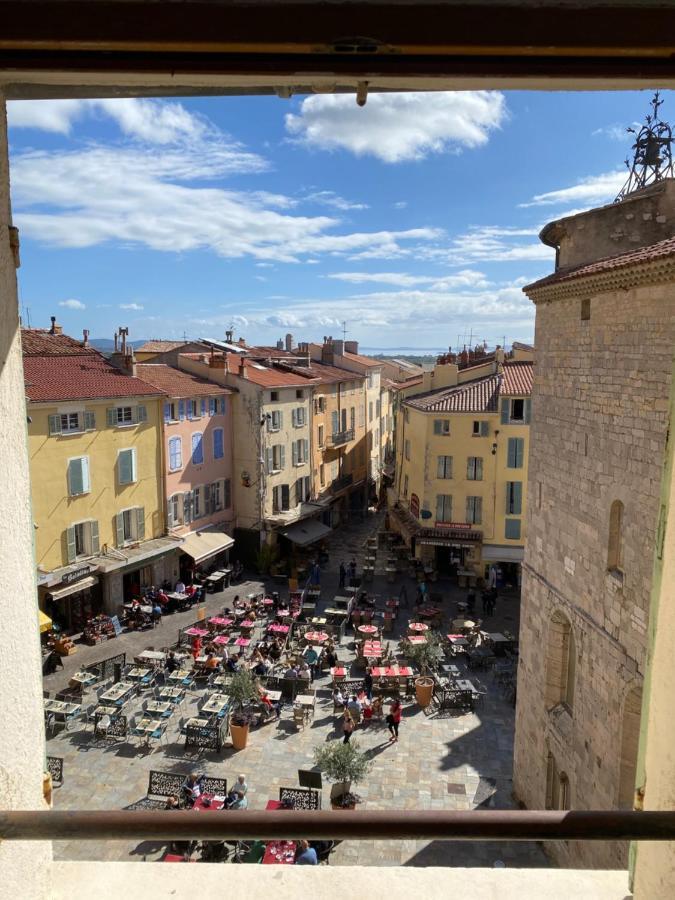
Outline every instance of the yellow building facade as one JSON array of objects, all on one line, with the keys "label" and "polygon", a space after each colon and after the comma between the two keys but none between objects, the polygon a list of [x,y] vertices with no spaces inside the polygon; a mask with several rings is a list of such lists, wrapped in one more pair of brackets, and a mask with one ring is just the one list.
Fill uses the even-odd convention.
[{"label": "yellow building facade", "polygon": [[393,497],[392,522],[410,543],[416,556],[442,575],[457,572],[461,584],[472,584],[479,578],[517,585],[526,537],[525,521],[531,387],[532,383],[533,353],[531,349],[514,350],[508,357],[498,348],[493,358],[462,368],[456,362],[437,365],[417,387],[417,392],[408,387],[397,418],[396,464]]}]

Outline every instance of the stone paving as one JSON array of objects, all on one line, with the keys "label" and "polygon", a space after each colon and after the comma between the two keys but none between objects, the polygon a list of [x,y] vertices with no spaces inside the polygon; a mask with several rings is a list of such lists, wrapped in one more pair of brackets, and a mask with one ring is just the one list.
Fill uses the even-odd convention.
[{"label": "stone paving", "polygon": [[[405,704],[399,744],[389,744],[386,726],[375,724],[357,729],[354,738],[373,760],[373,769],[366,782],[355,787],[366,809],[437,809],[512,808],[511,781],[514,709],[502,696],[490,673],[468,675],[488,691],[482,707],[470,714],[455,716],[426,715],[414,701]],[[247,774],[249,807],[261,810],[268,799],[278,799],[279,786],[297,786],[297,769],[313,767],[313,747],[342,736],[336,729],[337,717],[333,715],[329,675],[314,682],[319,697],[312,725],[297,731],[290,705],[285,707],[280,721],[251,730],[246,750],[235,752],[228,744],[220,754],[206,752],[198,759],[186,757],[176,720],[196,708],[198,693],[170,721],[167,743],[146,751],[126,742],[104,746],[79,729],[60,732],[48,742],[48,754],[64,758],[64,785],[53,792],[56,809],[120,809],[145,796],[150,768],[185,773],[195,770],[234,781],[240,772]],[[407,841],[343,841],[331,858],[331,865],[491,866],[500,860],[510,867],[537,867],[550,865],[539,843],[526,843]],[[64,669],[45,679],[45,687],[53,691],[66,686],[70,674],[81,666],[124,651],[129,659],[148,646],[159,647],[174,644],[180,627],[198,618],[194,610],[168,617],[153,631],[125,634],[109,643],[90,648],[81,645],[74,656],[64,659]],[[165,845],[148,842],[69,842],[54,843],[55,856],[64,859],[149,860],[160,858]],[[328,605],[337,591],[337,568],[341,559],[362,558],[364,540],[380,526],[380,517],[369,517],[366,521],[331,535],[330,563],[322,572],[322,605]],[[518,599],[500,599],[496,616],[486,622],[493,631],[503,628],[518,633]],[[255,590],[262,582],[249,582],[208,597],[206,605],[209,615],[240,594]],[[466,592],[441,581],[432,588],[442,593],[449,618],[454,617],[454,601]],[[387,586],[380,571],[370,587],[376,593],[397,596],[403,582]],[[340,658],[349,663],[353,658],[351,630],[340,647]],[[401,611],[398,626],[405,629],[408,613]],[[329,786],[324,784],[324,807],[328,807]],[[414,596],[414,584],[408,580],[408,595]]]}]

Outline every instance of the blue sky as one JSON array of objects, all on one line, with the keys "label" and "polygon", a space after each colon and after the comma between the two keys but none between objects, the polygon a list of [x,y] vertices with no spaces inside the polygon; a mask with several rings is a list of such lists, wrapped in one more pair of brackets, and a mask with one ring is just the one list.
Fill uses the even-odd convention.
[{"label": "blue sky", "polygon": [[[13,212],[21,233],[20,301],[33,326],[46,326],[52,314],[75,336],[88,327],[93,338],[110,337],[120,324],[130,327],[130,338],[222,336],[229,323],[250,342],[268,343],[290,331],[298,341],[341,334],[344,320],[349,337],[370,348],[441,348],[462,342],[465,334],[492,343],[534,338],[534,309],[521,286],[552,271],[553,253],[538,242],[537,231],[551,219],[612,200],[626,177],[623,161],[630,149],[624,126],[643,120],[651,96],[649,92],[581,93],[463,92],[459,93],[372,95],[361,109],[351,95],[274,98],[207,98],[166,100],[22,101],[9,104]],[[663,118],[675,115],[670,91],[664,95]]]}]

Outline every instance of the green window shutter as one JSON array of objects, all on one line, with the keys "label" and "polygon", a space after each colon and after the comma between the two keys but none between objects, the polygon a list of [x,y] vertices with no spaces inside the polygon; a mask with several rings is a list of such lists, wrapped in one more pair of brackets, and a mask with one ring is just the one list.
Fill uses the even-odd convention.
[{"label": "green window shutter", "polygon": [[137,540],[141,541],[145,539],[145,512],[144,507],[136,507],[136,534]]},{"label": "green window shutter", "polygon": [[123,515],[119,512],[115,517],[116,543],[117,547],[123,546],[124,542],[124,536]]},{"label": "green window shutter", "polygon": [[443,521],[443,495],[437,495],[436,512],[436,521]]},{"label": "green window shutter", "polygon": [[193,499],[191,490],[183,493],[183,504],[184,524],[188,524],[192,521],[193,515]]},{"label": "green window shutter", "polygon": [[116,408],[107,408],[106,412],[107,418],[107,425],[110,427],[114,427],[117,423],[117,413]]},{"label": "green window shutter", "polygon": [[70,460],[68,467],[68,473],[69,495],[74,496],[84,493],[84,476],[82,464],[82,458]]},{"label": "green window shutter", "polygon": [[514,452],[515,462],[514,468],[522,468],[523,464],[524,450],[524,438],[515,438],[515,448]]},{"label": "green window shutter", "polygon": [[292,408],[292,427],[296,427],[298,423],[297,420],[297,412],[296,408]]},{"label": "green window shutter", "polygon": [[128,449],[119,451],[118,456],[118,479],[120,484],[123,485],[129,484],[133,482],[133,451]]},{"label": "green window shutter", "polygon": [[524,400],[524,423],[529,424],[531,420],[531,399],[528,398]]},{"label": "green window shutter", "polygon": [[282,445],[280,445],[280,469],[285,469],[285,447]]},{"label": "green window shutter", "polygon": [[148,418],[147,413],[147,408],[143,405],[139,405],[137,408],[137,421],[140,423],[146,423]]},{"label": "green window shutter", "polygon": [[48,415],[49,430],[49,434],[52,435],[61,433],[61,419],[60,415]]},{"label": "green window shutter", "polygon": [[475,497],[474,520],[474,524],[482,524],[482,497]]},{"label": "green window shutter", "polygon": [[435,435],[441,435],[442,433],[442,424],[441,420],[434,420],[434,424],[433,429]]},{"label": "green window shutter", "polygon": [[518,515],[522,515],[522,482],[513,482],[513,514]]},{"label": "green window shutter", "polygon": [[505,539],[519,540],[521,536],[521,521],[518,519],[505,519]]},{"label": "green window shutter", "polygon": [[507,481],[505,487],[506,487],[505,504],[505,511],[506,515],[512,514],[512,488],[513,482]]},{"label": "green window shutter", "polygon": [[502,398],[501,403],[501,424],[508,424],[510,417],[510,400],[507,398]]},{"label": "green window shutter", "polygon": [[75,527],[70,527],[66,529],[67,557],[68,563],[74,562],[76,558],[76,550]]},{"label": "green window shutter", "polygon": [[489,423],[486,421],[480,421],[480,436],[487,437],[489,432]]},{"label": "green window shutter", "polygon": [[90,531],[91,545],[92,555],[100,553],[99,525],[97,520],[92,520],[90,524]]},{"label": "green window shutter", "polygon": [[309,440],[307,439],[303,439],[304,461],[307,462],[309,461]]},{"label": "green window shutter", "polygon": [[295,467],[298,463],[298,442],[293,440],[292,447],[292,463]]},{"label": "green window shutter", "polygon": [[467,474],[466,476],[467,480],[473,480],[474,476],[474,457],[467,457]]},{"label": "green window shutter", "polygon": [[274,468],[273,451],[273,447],[266,448],[266,468],[268,474],[272,472]]},{"label": "green window shutter", "polygon": [[92,411],[85,411],[84,416],[84,427],[86,431],[95,430],[95,413]]},{"label": "green window shutter", "polygon": [[483,458],[479,456],[476,460],[476,473],[475,480],[483,480]]},{"label": "green window shutter", "polygon": [[507,468],[516,468],[516,457],[517,449],[516,438],[509,438],[507,448]]}]

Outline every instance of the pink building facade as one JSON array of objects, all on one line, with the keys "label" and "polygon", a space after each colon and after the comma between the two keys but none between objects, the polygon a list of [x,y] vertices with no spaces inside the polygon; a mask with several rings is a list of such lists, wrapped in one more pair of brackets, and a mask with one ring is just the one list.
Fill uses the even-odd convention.
[{"label": "pink building facade", "polygon": [[204,541],[187,538],[183,547],[196,563],[206,565],[234,544],[230,536],[234,525],[232,478],[232,391],[214,383],[162,364],[139,364],[137,368],[138,377],[163,391],[167,395],[163,410],[163,467],[168,531],[181,537],[204,532]]}]

